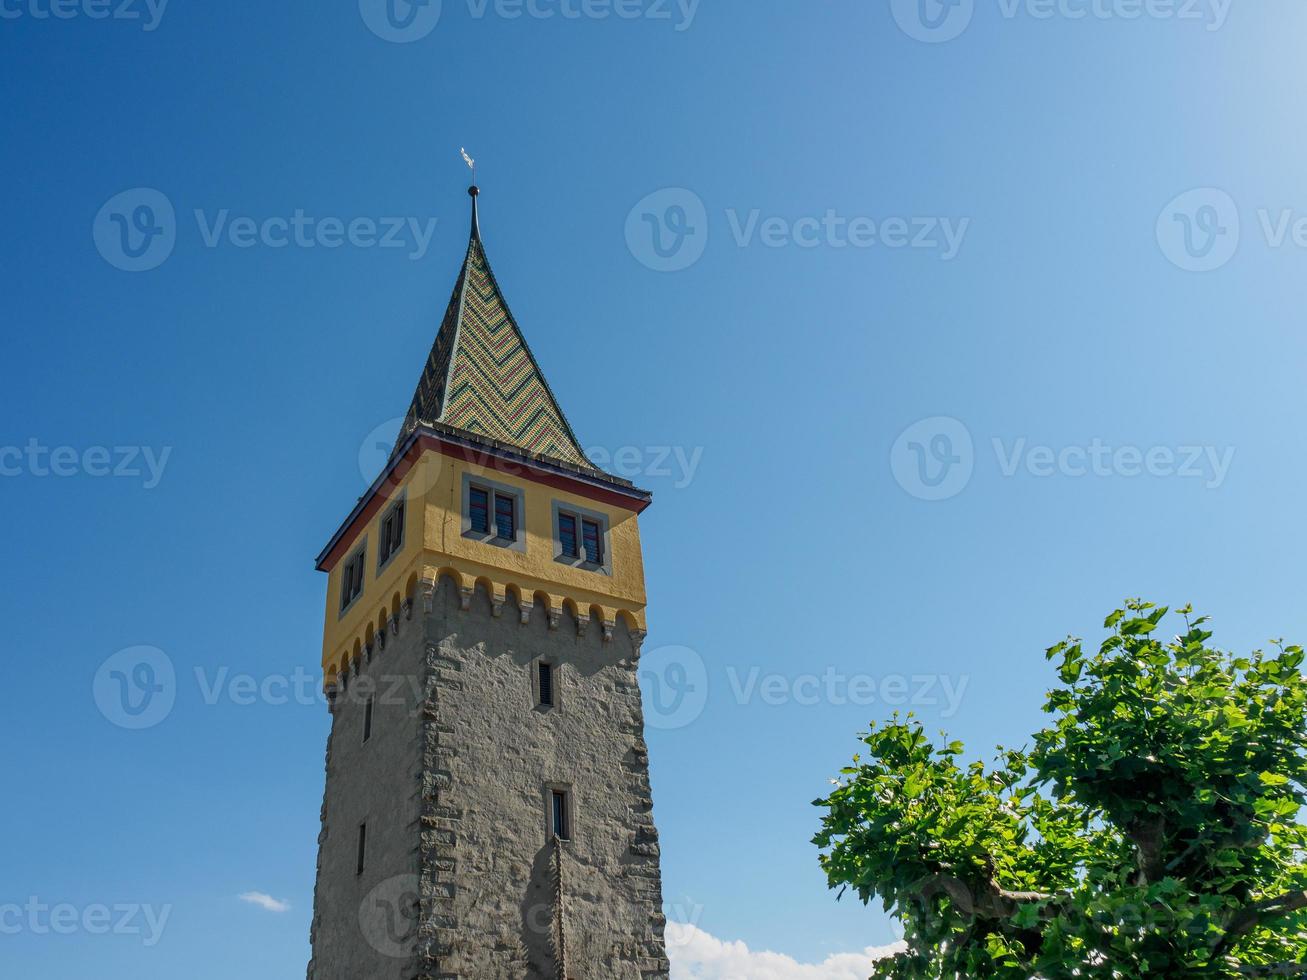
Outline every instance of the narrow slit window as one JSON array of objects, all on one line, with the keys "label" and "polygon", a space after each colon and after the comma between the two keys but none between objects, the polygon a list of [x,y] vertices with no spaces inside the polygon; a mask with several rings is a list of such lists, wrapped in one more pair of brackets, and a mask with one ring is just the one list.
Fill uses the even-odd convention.
[{"label": "narrow slit window", "polygon": [[601,529],[598,522],[590,520],[582,520],[583,539],[586,561],[598,565],[603,564],[603,553]]},{"label": "narrow slit window", "polygon": [[514,496],[496,493],[495,498],[495,511],[496,533],[500,539],[509,540],[516,540],[516,509]]},{"label": "narrow slit window", "polygon": [[470,527],[473,532],[482,534],[489,533],[490,526],[489,521],[489,494],[485,489],[473,487],[469,491]]},{"label": "narrow slit window", "polygon": [[552,826],[553,836],[560,840],[566,841],[571,840],[569,812],[569,793],[564,790],[552,790]]},{"label": "narrow slit window", "polygon": [[362,592],[365,557],[365,550],[361,550],[347,561],[342,571],[341,592],[341,610],[346,609]]},{"label": "narrow slit window", "polygon": [[363,732],[363,740],[365,743],[370,740],[372,733],[374,709],[374,697],[370,696],[365,704],[365,708]]},{"label": "narrow slit window", "polygon": [[553,666],[548,663],[540,663],[538,667],[539,701],[540,706],[550,707],[554,706],[554,675]]},{"label": "narrow slit window", "polygon": [[559,537],[561,554],[565,557],[574,559],[579,557],[576,516],[564,513],[559,515]]},{"label": "narrow slit window", "polygon": [[362,875],[365,868],[367,833],[367,827],[366,823],[362,823],[359,827],[357,859],[357,875]]},{"label": "narrow slit window", "polygon": [[381,539],[379,547],[379,565],[385,565],[393,555],[401,550],[403,542],[404,516],[405,508],[404,501],[400,500],[390,511],[382,523],[380,534]]}]

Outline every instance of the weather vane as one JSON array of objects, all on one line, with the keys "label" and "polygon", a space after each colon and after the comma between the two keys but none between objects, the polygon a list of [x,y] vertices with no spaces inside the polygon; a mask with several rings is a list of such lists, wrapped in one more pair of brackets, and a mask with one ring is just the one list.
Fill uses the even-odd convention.
[{"label": "weather vane", "polygon": [[463,159],[472,172],[473,178],[474,185],[476,181],[476,163],[474,159],[470,157],[465,148],[461,148],[460,151]]}]

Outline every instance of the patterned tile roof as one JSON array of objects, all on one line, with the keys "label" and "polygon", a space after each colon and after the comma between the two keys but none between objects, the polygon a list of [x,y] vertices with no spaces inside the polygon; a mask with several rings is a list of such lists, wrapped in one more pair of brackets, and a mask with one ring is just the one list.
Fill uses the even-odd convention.
[{"label": "patterned tile roof", "polygon": [[396,449],[418,425],[437,423],[457,428],[479,438],[504,443],[537,455],[596,470],[581,448],[506,303],[488,263],[479,232],[474,191],[472,232],[467,253],[448,307],[415,392]]}]

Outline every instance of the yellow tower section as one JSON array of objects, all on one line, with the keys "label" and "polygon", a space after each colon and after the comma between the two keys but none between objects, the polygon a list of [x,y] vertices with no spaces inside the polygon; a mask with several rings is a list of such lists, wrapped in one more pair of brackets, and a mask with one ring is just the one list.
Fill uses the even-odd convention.
[{"label": "yellow tower section", "polygon": [[579,630],[602,630],[606,639],[619,627],[643,638],[646,600],[638,516],[651,503],[651,494],[596,468],[584,453],[509,309],[487,260],[477,218],[474,187],[472,230],[466,257],[390,461],[318,557],[317,568],[329,574],[322,657],[327,683],[397,632],[399,622],[433,594],[443,576],[452,579],[468,606],[477,588],[484,589],[497,616],[514,606],[524,623],[535,604],[543,604],[555,629],[569,610]]}]

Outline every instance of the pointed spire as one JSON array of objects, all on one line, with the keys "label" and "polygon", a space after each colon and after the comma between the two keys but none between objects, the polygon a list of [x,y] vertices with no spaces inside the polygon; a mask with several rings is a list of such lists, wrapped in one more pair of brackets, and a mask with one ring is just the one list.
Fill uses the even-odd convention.
[{"label": "pointed spire", "polygon": [[511,312],[491,271],[480,235],[478,209],[479,188],[474,184],[467,191],[472,200],[470,239],[466,256],[434,343],[417,386],[395,448],[398,452],[410,432],[422,424],[437,424],[459,429],[470,435],[499,442],[592,471],[596,470],[577,440]]}]

